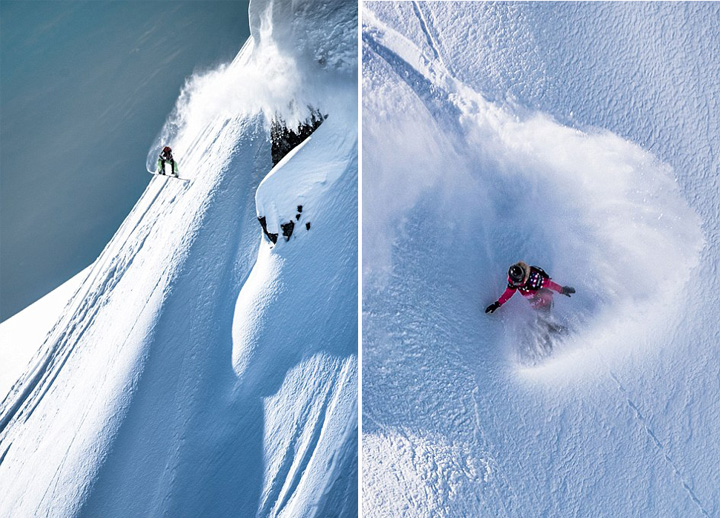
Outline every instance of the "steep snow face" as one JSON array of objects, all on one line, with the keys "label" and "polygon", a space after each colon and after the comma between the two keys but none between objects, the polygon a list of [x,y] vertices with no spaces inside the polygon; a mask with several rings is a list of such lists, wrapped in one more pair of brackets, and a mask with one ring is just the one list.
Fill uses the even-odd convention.
[{"label": "steep snow face", "polygon": [[81,272],[63,284],[41,299],[32,304],[0,325],[0,356],[3,360],[0,364],[0,395],[4,397],[29,366],[35,356],[41,353],[44,340],[58,319],[69,300],[87,276],[88,269]]},{"label": "steep snow face", "polygon": [[[674,154],[671,167],[663,145],[672,138],[657,127],[658,139],[624,138],[587,122],[572,124],[552,110],[540,113],[534,103],[556,78],[547,73],[556,54],[535,42],[548,23],[532,26],[532,8],[522,4],[410,3],[366,3],[363,31],[363,279],[364,347],[363,400],[364,510],[367,515],[456,516],[597,515],[656,515],[711,516],[720,506],[712,481],[717,478],[717,460],[720,444],[712,435],[717,423],[718,370],[713,359],[718,327],[701,315],[717,306],[714,282],[701,286],[696,275],[717,261],[717,237],[710,232],[716,200],[688,195],[707,187],[708,171],[691,169],[698,159]],[[577,288],[573,298],[556,297],[554,315],[572,329],[570,336],[555,346],[552,356],[539,362],[525,329],[534,316],[519,295],[490,317],[482,310],[503,292],[508,266],[519,259],[544,267],[557,282]],[[638,80],[628,72],[603,98],[584,101],[598,110],[613,111],[614,130],[622,125],[624,104]],[[563,5],[556,14],[567,28],[580,24],[604,27],[636,8],[630,4],[616,7],[612,17],[583,18],[598,11]],[[683,24],[684,14],[671,8],[661,13],[679,41],[696,40],[699,33]],[[695,84],[704,65],[688,63],[674,84]],[[569,60],[595,59],[573,54],[576,32],[556,36]],[[664,82],[656,88],[643,82],[648,110],[671,110],[650,104],[669,85]],[[686,147],[696,126],[688,114],[687,131],[677,137]],[[702,103],[710,83],[687,93]],[[702,144],[693,151],[708,154]]]},{"label": "steep snow face", "polygon": [[[276,221],[294,221],[294,230],[287,240],[281,233],[276,245],[264,240],[255,266],[241,292],[235,307],[233,330],[233,366],[244,391],[279,395],[266,401],[265,414],[272,425],[266,428],[267,460],[261,505],[263,515],[300,516],[325,515],[317,510],[327,501],[326,488],[336,480],[340,481],[336,491],[345,501],[333,505],[333,514],[358,514],[351,496],[356,490],[357,369],[352,345],[357,339],[357,255],[349,252],[356,246],[357,216],[357,134],[331,116],[289,160],[281,162],[259,186],[256,197],[258,214],[269,214],[268,225],[271,231]],[[320,385],[314,382],[319,376],[329,382]],[[287,458],[288,449],[297,452],[294,458]],[[340,451],[332,445],[344,445]]]},{"label": "steep snow face", "polygon": [[[294,81],[306,74],[296,56],[286,54],[269,38],[261,43],[252,39],[230,65],[190,81],[157,141],[171,144],[186,182],[156,176],[95,264],[44,343],[42,356],[0,404],[0,516],[311,516],[329,511],[341,516],[357,515],[357,88],[350,77],[319,67],[317,82],[328,102],[322,107],[331,117],[303,148],[274,169],[268,188],[257,189],[272,167],[267,115],[299,108],[292,93],[306,91]],[[262,239],[255,206],[256,190],[259,204],[277,221],[295,217],[296,204],[304,203],[298,231],[272,248]],[[287,66],[288,76],[276,77]]]}]

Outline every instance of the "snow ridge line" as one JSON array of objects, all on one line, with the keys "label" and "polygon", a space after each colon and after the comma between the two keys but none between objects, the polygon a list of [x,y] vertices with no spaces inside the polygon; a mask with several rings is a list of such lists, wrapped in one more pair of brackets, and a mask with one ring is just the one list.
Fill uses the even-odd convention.
[{"label": "snow ridge line", "polygon": [[[52,368],[53,374],[47,381],[42,383],[43,387],[42,393],[33,398],[33,406],[25,413],[26,419],[30,417],[54,382],[74,350],[78,340],[73,340],[69,347],[64,347],[59,356],[60,360],[59,363],[52,362]],[[132,264],[137,253],[143,246],[149,235],[148,231],[141,239],[138,247],[133,249],[130,255],[124,257],[126,261],[113,263],[102,283],[103,286],[110,286],[110,290],[118,284],[129,267]],[[102,295],[107,293],[106,288],[100,291],[101,297],[97,299],[97,292],[93,293],[94,296],[91,302],[86,303],[80,308],[81,314],[79,320],[85,324],[79,331],[75,332],[78,327],[74,324],[69,330],[69,332],[61,336],[60,341],[64,340],[66,336],[77,335],[79,339],[94,321],[95,316],[104,303],[96,304],[93,301],[102,300]],[[145,226],[146,230],[152,227]],[[77,321],[77,318],[72,319]]]},{"label": "snow ridge line", "polygon": [[661,453],[665,461],[671,468],[681,484],[683,488],[702,514],[708,518],[710,518],[710,514],[704,507],[675,463],[670,456],[668,450],[660,441],[645,417],[638,407],[630,397],[626,389],[619,379],[612,370],[609,370],[610,377],[614,380],[619,390],[625,398],[628,406],[635,415],[636,420],[641,424],[645,432]]}]

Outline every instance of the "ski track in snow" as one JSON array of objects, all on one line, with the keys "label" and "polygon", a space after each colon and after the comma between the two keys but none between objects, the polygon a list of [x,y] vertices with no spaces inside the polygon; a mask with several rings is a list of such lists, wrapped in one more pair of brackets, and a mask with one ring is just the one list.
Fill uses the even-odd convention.
[{"label": "ski track in snow", "polygon": [[438,51],[438,46],[434,38],[430,33],[429,27],[426,18],[422,12],[421,8],[417,0],[413,0],[412,4],[415,13],[420,23],[421,30],[425,35],[427,39],[428,44],[432,52],[433,56],[435,60],[441,61],[441,57]]},{"label": "ski track in snow", "polygon": [[[160,274],[150,289],[147,300],[136,310],[138,314],[144,313],[147,304],[154,299],[156,290],[166,290],[178,264],[162,254],[157,254],[157,243],[149,250],[144,249],[149,237],[161,231],[159,223],[173,220],[164,215],[171,212],[180,196],[188,190],[187,184],[173,184],[165,179],[154,179],[113,239],[102,253],[94,265],[86,280],[63,312],[63,316],[50,333],[42,350],[44,355],[36,367],[21,380],[5,399],[1,407],[0,442],[8,440],[7,433],[11,423],[15,426],[28,421],[43,402],[49,392],[55,388],[57,378],[76,349],[98,324],[98,316],[104,313],[108,317],[105,309],[112,295],[141,252],[148,255],[155,254],[159,263],[164,264],[159,270]],[[124,340],[117,346],[121,351],[136,328],[132,323]],[[85,407],[80,422],[84,422],[90,407]],[[177,239],[183,236],[182,231],[171,234]],[[184,223],[191,227],[195,222],[193,218]],[[74,445],[74,437],[68,446],[68,450]],[[212,189],[213,183],[209,182],[208,187]],[[57,470],[62,471],[62,463]]]},{"label": "ski track in snow", "polygon": [[[41,348],[44,353],[44,357],[29,375],[16,385],[20,390],[12,389],[0,406],[0,440],[7,426],[22,405],[27,406],[23,413],[24,420],[30,417],[34,408],[38,405],[71,353],[79,338],[92,323],[95,315],[104,304],[102,298],[116,286],[131,263],[136,253],[143,245],[149,233],[150,226],[141,224],[150,207],[161,209],[153,204],[167,184],[163,184],[154,192],[145,193],[118,231],[119,244],[115,246],[115,241],[102,252],[97,262],[92,268],[87,280],[71,299],[70,306],[62,312],[73,316],[70,322],[60,321],[54,326],[45,342],[53,345]],[[131,219],[140,245],[128,248],[125,246],[131,234]],[[32,402],[28,404],[27,398],[33,393]],[[141,211],[143,215],[136,217],[135,211]]]},{"label": "ski track in snow", "polygon": [[[364,247],[372,252],[364,268],[363,316],[364,350],[364,511],[370,517],[402,512],[406,516],[526,515],[530,509],[536,516],[572,515],[612,508],[628,513],[661,512],[711,516],[712,511],[687,474],[688,462],[677,463],[678,453],[667,446],[620,377],[633,375],[623,363],[654,362],[658,354],[650,344],[666,342],[676,324],[670,304],[682,291],[703,247],[699,220],[678,195],[667,168],[637,148],[598,130],[566,130],[513,104],[491,105],[455,76],[441,49],[453,46],[433,24],[444,4],[368,3],[363,14],[364,153]],[[511,208],[513,192],[485,183],[487,195],[472,187],[473,176],[463,175],[468,154],[502,184],[506,171],[527,166],[512,154],[523,156],[540,175],[567,167],[578,144],[630,176],[608,180],[627,182],[637,170],[651,188],[636,198],[621,188],[604,192],[610,210],[626,214],[613,230],[626,226],[627,238],[580,226],[585,238],[598,239],[598,258],[637,239],[626,221],[665,233],[667,254],[683,251],[665,265],[678,275],[645,301],[640,294],[623,293],[633,275],[615,280],[602,263],[593,266],[615,286],[603,294],[601,285],[583,285],[569,303],[559,299],[556,311],[569,318],[567,307],[580,307],[574,334],[556,347],[553,357],[537,365],[525,365],[515,342],[521,337],[510,323],[527,315],[513,299],[498,318],[509,329],[504,333],[481,312],[485,304],[501,293],[503,266],[518,256],[537,255],[542,238],[523,243],[482,226],[482,216],[493,218],[487,206],[499,211]],[[463,481],[456,471],[432,468],[452,464],[457,453],[440,445],[468,443],[467,462],[482,466],[474,482]],[[539,255],[561,282],[578,283],[571,261],[559,259],[561,251],[552,247]],[[546,131],[555,134],[555,158],[523,153],[534,146],[532,139]],[[604,477],[612,465],[623,471],[639,493],[627,492]],[[564,218],[596,220],[605,213],[590,197],[589,217],[582,207]],[[583,421],[594,416],[600,424],[586,433],[617,438],[614,443],[582,437]],[[481,212],[468,227],[480,223],[471,233],[455,220],[471,211]],[[647,241],[629,252],[644,260],[656,253]],[[395,198],[380,195],[411,183],[421,186]],[[604,386],[603,401],[593,399],[594,384]],[[413,140],[392,132],[411,127]],[[394,467],[383,461],[394,453],[399,460]],[[527,140],[512,144],[515,129]],[[434,451],[432,465],[423,460],[427,451]],[[457,257],[473,256],[474,268]],[[666,228],[652,221],[670,218]],[[618,444],[627,451],[618,455],[613,453]],[[624,317],[635,304],[634,319]],[[421,144],[411,156],[415,137]],[[552,244],[564,239],[561,229]],[[499,149],[511,155],[496,158]],[[530,196],[542,191],[534,184]],[[587,296],[597,289],[595,302]],[[618,308],[603,307],[613,300]],[[405,455],[417,460],[406,465]],[[402,157],[412,164],[403,169]],[[591,459],[595,448],[602,457]],[[376,252],[385,245],[391,252]],[[418,325],[425,318],[434,324]]]}]

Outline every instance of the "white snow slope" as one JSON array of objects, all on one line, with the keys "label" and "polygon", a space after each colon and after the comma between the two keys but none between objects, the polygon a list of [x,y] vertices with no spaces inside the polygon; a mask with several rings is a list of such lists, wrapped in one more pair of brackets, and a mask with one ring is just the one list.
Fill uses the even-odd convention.
[{"label": "white snow slope", "polygon": [[[253,35],[231,65],[190,80],[160,138],[172,146],[186,182],[156,177],[95,263],[44,342],[41,358],[17,383],[0,405],[0,516],[105,516],[354,516],[357,510],[357,8],[344,2],[253,2],[249,10]],[[330,116],[294,155],[271,169],[268,119],[279,112],[287,120],[305,117],[309,103]],[[282,223],[296,218],[298,204],[304,207],[291,238],[273,245],[262,236],[257,216]]]},{"label": "white snow slope", "polygon": [[[719,3],[475,3],[367,2],[363,11],[363,509],[365,516],[452,517],[483,516],[663,516],[704,517],[720,515],[720,421],[719,312],[718,163],[720,139],[717,114],[720,70]],[[517,295],[492,316],[483,310],[504,291],[507,267],[519,259],[544,267],[557,282],[577,288],[573,298],[557,297],[554,312],[574,329],[570,337],[556,345],[551,357],[538,361],[522,330],[532,317],[528,304]]]},{"label": "white snow slope", "polygon": [[56,322],[70,298],[75,294],[90,270],[88,267],[42,298],[0,324],[0,395],[4,397],[27,369],[37,355],[45,353],[42,347],[46,337]]}]

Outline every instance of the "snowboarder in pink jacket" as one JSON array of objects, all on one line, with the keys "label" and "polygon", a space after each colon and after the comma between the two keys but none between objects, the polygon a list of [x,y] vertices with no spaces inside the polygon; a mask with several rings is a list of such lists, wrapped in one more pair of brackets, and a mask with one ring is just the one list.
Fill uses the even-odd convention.
[{"label": "snowboarder in pink jacket", "polygon": [[528,300],[533,309],[544,312],[549,312],[553,303],[553,291],[570,297],[575,291],[574,287],[562,286],[552,281],[548,274],[542,268],[535,266],[530,266],[522,261],[510,266],[508,273],[508,284],[505,291],[496,302],[492,303],[485,309],[485,313],[492,313],[506,302],[518,291]]}]

